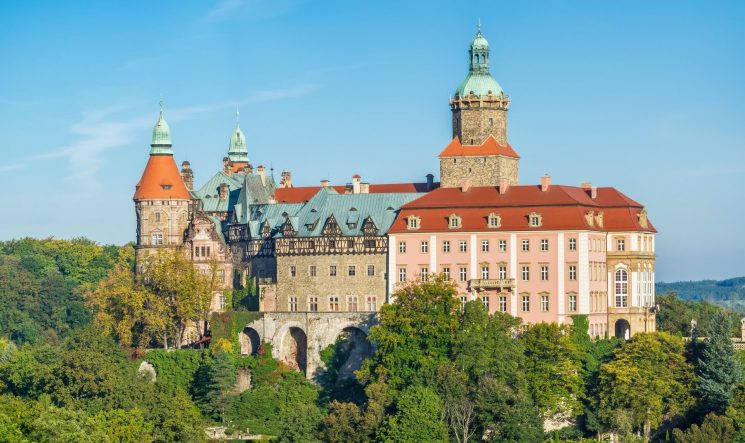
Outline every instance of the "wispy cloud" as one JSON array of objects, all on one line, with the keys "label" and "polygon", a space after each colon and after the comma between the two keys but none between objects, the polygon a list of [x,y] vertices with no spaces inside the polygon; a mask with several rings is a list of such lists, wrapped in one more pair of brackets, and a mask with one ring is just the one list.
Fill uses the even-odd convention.
[{"label": "wispy cloud", "polygon": [[[114,106],[83,112],[82,119],[70,127],[70,132],[75,136],[75,141],[68,145],[32,156],[25,160],[39,160],[64,159],[68,162],[69,172],[66,179],[86,188],[97,187],[96,175],[103,161],[102,153],[130,144],[153,124],[153,118],[150,112],[147,117],[121,118],[121,114],[125,112],[131,113],[133,105],[119,104]],[[170,122],[184,121],[224,109],[251,103],[271,101],[307,95],[321,88],[315,83],[286,88],[260,90],[235,100],[223,100],[212,103],[169,109],[166,116]],[[22,168],[22,164],[0,166],[0,172]],[[143,115],[142,111],[136,114]]]},{"label": "wispy cloud", "polygon": [[289,11],[294,7],[296,0],[220,0],[214,8],[208,12],[204,19],[207,22],[217,22],[228,18],[235,14],[240,10],[244,19],[265,19],[275,17],[283,14]]},{"label": "wispy cloud", "polygon": [[0,173],[14,171],[22,168],[22,164],[18,163],[14,164],[4,165],[0,165]]}]

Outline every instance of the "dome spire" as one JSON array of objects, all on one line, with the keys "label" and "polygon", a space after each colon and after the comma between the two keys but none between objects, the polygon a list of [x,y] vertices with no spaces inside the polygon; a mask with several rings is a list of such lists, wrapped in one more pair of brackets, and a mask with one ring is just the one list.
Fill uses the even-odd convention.
[{"label": "dome spire", "polygon": [[150,154],[153,155],[172,155],[173,153],[169,126],[165,120],[163,114],[163,99],[161,98],[159,102],[160,109],[158,121],[156,123],[153,129]]},{"label": "dome spire", "polygon": [[489,65],[490,50],[488,41],[486,40],[481,31],[481,22],[479,18],[477,22],[477,32],[469,47],[469,71],[467,76],[458,87],[454,96],[462,98],[467,97],[473,93],[476,97],[483,97],[489,95],[500,96],[504,94],[502,88],[491,75]]},{"label": "dome spire", "polygon": [[234,163],[240,163],[247,164],[249,160],[245,137],[240,128],[239,121],[240,115],[238,107],[236,107],[236,124],[235,129],[231,137],[229,145],[228,154],[229,159]]}]

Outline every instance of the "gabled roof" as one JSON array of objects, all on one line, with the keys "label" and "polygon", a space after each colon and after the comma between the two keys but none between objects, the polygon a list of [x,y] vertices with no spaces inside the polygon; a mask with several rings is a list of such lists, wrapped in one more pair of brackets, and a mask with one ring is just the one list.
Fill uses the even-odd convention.
[{"label": "gabled roof", "polygon": [[182,179],[178,168],[172,155],[150,155],[147,163],[140,180],[137,185],[133,200],[164,199],[177,199],[190,200],[191,196]]},{"label": "gabled roof", "polygon": [[520,159],[520,157],[509,144],[503,145],[499,144],[494,137],[490,135],[481,145],[463,145],[457,135],[439,155],[439,157],[479,156],[485,156],[498,155]]},{"label": "gabled roof", "polygon": [[[229,175],[222,171],[215,173],[202,187],[192,193],[195,197],[201,200],[202,204],[202,210],[206,212],[228,212],[238,200],[241,187],[244,180],[244,174],[241,173]],[[223,182],[228,185],[228,198],[224,200],[220,200],[220,186]]]},{"label": "gabled roof", "polygon": [[[646,227],[640,225],[640,215],[644,207],[617,190],[609,187],[597,188],[596,199],[591,198],[588,190],[579,187],[550,185],[548,190],[542,192],[540,186],[528,185],[513,185],[500,195],[498,187],[471,187],[465,192],[458,188],[441,188],[402,206],[398,217],[390,229],[389,233],[418,232],[501,231],[562,230],[566,229],[612,231],[656,231],[650,221]],[[462,218],[461,229],[449,229],[447,217],[454,213]],[[496,229],[487,227],[488,217],[493,212],[501,217],[501,226]],[[410,216],[416,216],[421,219],[418,230],[407,230],[406,219]],[[529,227],[528,218],[532,212],[542,215],[541,227]],[[591,224],[587,215],[591,212],[596,215],[602,211],[603,225],[599,226],[596,217]]]},{"label": "gabled roof", "polygon": [[[319,186],[306,186],[304,187],[278,188],[275,193],[277,202],[304,202],[309,201],[323,187]],[[427,183],[402,183],[380,184],[370,184],[368,193],[372,194],[393,193],[424,193],[429,191]],[[341,194],[345,193],[346,187],[345,185],[328,186]],[[432,186],[433,189],[439,187],[439,183],[435,182]]]}]

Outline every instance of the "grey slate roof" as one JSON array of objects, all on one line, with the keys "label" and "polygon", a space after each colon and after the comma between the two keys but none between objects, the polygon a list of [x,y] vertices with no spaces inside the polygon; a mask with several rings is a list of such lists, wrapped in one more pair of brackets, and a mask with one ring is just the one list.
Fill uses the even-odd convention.
[{"label": "grey slate roof", "polygon": [[[246,174],[240,173],[229,175],[222,171],[220,171],[213,176],[200,188],[192,193],[202,201],[202,210],[206,212],[228,212],[238,200],[243,181]],[[229,190],[229,195],[228,199],[220,201],[219,196],[220,185],[223,183],[228,184]]]}]

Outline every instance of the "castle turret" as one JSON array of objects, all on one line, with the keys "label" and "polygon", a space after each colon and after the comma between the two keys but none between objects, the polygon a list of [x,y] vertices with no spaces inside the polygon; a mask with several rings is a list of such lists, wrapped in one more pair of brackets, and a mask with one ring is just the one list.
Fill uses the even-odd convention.
[{"label": "castle turret", "polygon": [[453,141],[440,155],[441,187],[457,187],[467,180],[474,186],[497,186],[501,178],[505,179],[511,184],[517,184],[519,157],[507,141],[507,111],[511,100],[490,73],[490,53],[489,44],[482,34],[479,27],[469,49],[469,72],[456,90],[451,102]]},{"label": "castle turret", "polygon": [[239,112],[236,110],[236,126],[230,140],[228,152],[228,158],[231,163],[232,172],[241,172],[248,164],[249,160],[247,147],[245,137],[239,126]]},{"label": "castle turret", "polygon": [[150,155],[133,197],[135,204],[137,219],[136,258],[139,263],[143,257],[159,248],[177,246],[183,243],[183,239],[190,217],[189,211],[191,199],[190,193],[182,178],[173,156],[170,128],[163,117],[162,101],[160,114],[153,130]]}]

